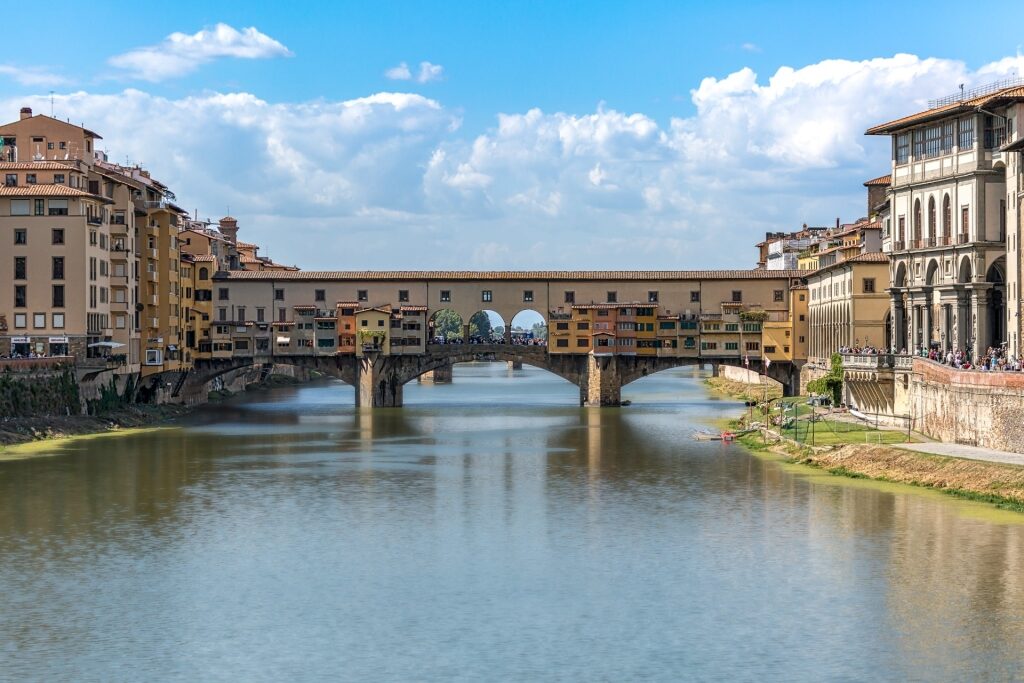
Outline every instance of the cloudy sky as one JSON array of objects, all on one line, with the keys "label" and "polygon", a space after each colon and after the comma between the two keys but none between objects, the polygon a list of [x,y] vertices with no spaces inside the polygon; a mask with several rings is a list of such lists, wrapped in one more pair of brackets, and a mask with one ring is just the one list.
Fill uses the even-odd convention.
[{"label": "cloudy sky", "polygon": [[650,1],[642,3],[426,3],[336,3],[215,8],[205,3],[48,3],[42,41],[30,28],[41,21],[36,6],[24,3],[5,8],[8,31],[0,61],[0,119],[13,120],[23,105],[100,131],[110,160],[143,164],[174,189],[181,205],[213,219],[229,212],[240,220],[243,239],[261,244],[265,255],[310,269],[419,268],[473,269],[750,267],[763,232],[856,219],[865,214],[864,180],[888,172],[888,140],[863,136],[867,126],[925,108],[929,98],[1024,73],[1021,5],[1003,4],[996,15],[964,11],[962,3],[849,3],[844,8],[823,10],[824,3],[720,3],[721,9],[695,3]]}]

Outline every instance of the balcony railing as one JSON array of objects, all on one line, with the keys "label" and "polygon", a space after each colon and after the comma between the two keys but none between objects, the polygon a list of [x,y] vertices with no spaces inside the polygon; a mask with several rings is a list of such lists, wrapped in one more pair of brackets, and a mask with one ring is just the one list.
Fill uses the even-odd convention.
[{"label": "balcony railing", "polygon": [[1002,147],[1006,143],[1007,135],[1006,127],[1000,127],[998,128],[986,129],[984,132],[984,146],[986,150],[996,150]]},{"label": "balcony railing", "polygon": [[888,369],[894,367],[894,356],[890,354],[842,354],[844,369],[867,369],[871,370],[880,369]]},{"label": "balcony railing", "polygon": [[102,217],[98,216],[87,216],[87,223],[91,225],[102,225]]}]

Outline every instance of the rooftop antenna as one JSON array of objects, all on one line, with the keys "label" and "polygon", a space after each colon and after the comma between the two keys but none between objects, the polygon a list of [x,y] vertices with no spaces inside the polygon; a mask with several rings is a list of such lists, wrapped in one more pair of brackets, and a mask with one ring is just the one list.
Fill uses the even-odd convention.
[{"label": "rooftop antenna", "polygon": [[53,118],[54,112],[54,92],[52,89],[50,92],[50,98],[51,110],[50,117]]},{"label": "rooftop antenna", "polygon": [[964,98],[964,89],[965,85],[966,84],[963,83],[959,84],[960,94],[960,99],[963,100]]}]

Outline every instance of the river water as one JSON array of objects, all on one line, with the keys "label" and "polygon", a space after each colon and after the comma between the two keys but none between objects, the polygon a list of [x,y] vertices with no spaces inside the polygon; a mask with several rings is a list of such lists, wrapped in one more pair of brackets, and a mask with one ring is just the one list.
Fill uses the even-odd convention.
[{"label": "river water", "polygon": [[1024,517],[913,490],[819,475],[749,455],[738,447],[690,440],[691,428],[738,412],[737,403],[710,398],[693,370],[668,371],[626,387],[633,406],[620,409],[578,409],[578,389],[540,370],[508,371],[503,364],[456,366],[454,385],[408,385],[405,409],[359,412],[352,406],[352,388],[335,383],[272,390],[206,408],[171,430],[73,441],[32,458],[0,460],[0,679],[52,681],[551,681],[704,680],[755,681],[1021,680],[1024,661]]}]

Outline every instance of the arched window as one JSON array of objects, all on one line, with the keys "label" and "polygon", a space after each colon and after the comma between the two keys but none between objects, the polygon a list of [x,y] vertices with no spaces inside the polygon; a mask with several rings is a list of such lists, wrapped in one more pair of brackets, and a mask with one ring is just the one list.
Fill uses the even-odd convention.
[{"label": "arched window", "polygon": [[928,204],[928,238],[934,239],[936,235],[936,205],[934,197],[930,197]]},{"label": "arched window", "polygon": [[914,213],[912,231],[913,229],[913,240],[915,243],[914,247],[919,246],[916,244],[921,238],[921,207],[920,200],[916,199],[914,207]]},{"label": "arched window", "polygon": [[952,217],[950,196],[946,194],[943,201],[943,235],[948,245],[950,242]]},{"label": "arched window", "polygon": [[201,267],[199,270],[199,280],[205,280],[209,279],[209,270],[205,267]]}]

